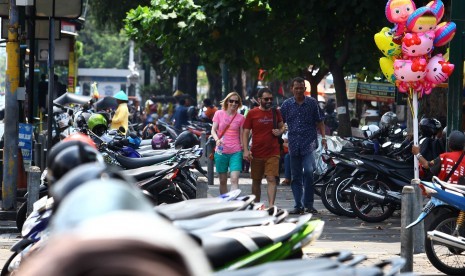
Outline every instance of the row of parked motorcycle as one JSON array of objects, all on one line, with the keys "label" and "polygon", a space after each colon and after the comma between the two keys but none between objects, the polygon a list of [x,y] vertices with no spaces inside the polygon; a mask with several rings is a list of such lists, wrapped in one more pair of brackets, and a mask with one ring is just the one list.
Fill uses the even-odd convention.
[{"label": "row of parked motorcycle", "polygon": [[[333,214],[359,218],[364,221],[373,223],[383,221],[391,217],[395,211],[400,209],[402,188],[410,183],[413,178],[413,157],[411,151],[413,143],[407,133],[399,127],[396,115],[392,112],[387,112],[382,116],[379,126],[370,125],[362,128],[366,138],[352,138],[344,140],[338,137],[331,137],[335,143],[342,144],[338,149],[321,152],[321,158],[326,165],[325,170],[321,172],[316,183],[316,189],[320,195],[324,206]],[[424,118],[419,123],[421,132],[420,145],[422,155],[428,160],[432,160],[443,151],[442,139],[436,138],[438,131],[442,130],[440,122],[433,118]],[[424,174],[425,179],[429,176]]]},{"label": "row of parked motorcycle", "polygon": [[[274,274],[285,275],[333,275],[338,272],[347,275],[397,275],[405,262],[401,258],[383,261],[371,266],[361,265],[366,256],[356,256],[347,251],[321,255],[311,259],[304,258],[302,248],[318,238],[322,232],[324,222],[309,215],[290,217],[286,211],[273,206],[266,208],[261,203],[256,203],[253,195],[241,196],[239,190],[214,198],[195,199],[198,173],[205,173],[198,162],[203,150],[199,146],[198,137],[191,131],[182,132],[164,140],[155,135],[153,139],[144,140],[135,134],[124,135],[122,130],[100,132],[89,124],[90,117],[98,113],[94,113],[75,124],[73,134],[54,145],[48,156],[47,167],[42,176],[41,197],[34,205],[34,210],[26,217],[26,203],[19,209],[17,222],[23,238],[12,247],[12,254],[3,267],[1,275],[62,275],[66,274],[85,275],[266,275]],[[167,148],[157,149],[160,144]]]},{"label": "row of parked motorcycle", "polygon": [[[388,113],[389,118],[381,118],[380,127],[363,127],[366,139],[354,139],[344,140],[338,137],[330,137],[333,141],[332,151],[321,152],[321,156],[325,166],[320,170],[319,177],[315,185],[325,207],[333,214],[359,218],[364,221],[373,223],[383,221],[391,217],[395,211],[401,209],[402,188],[410,184],[413,177],[413,157],[411,151],[413,142],[398,126],[394,116]],[[418,218],[406,228],[414,227],[420,222],[428,218],[425,224],[425,251],[430,262],[439,270],[448,275],[465,275],[465,186],[445,182],[423,170],[420,175],[421,179],[420,187],[423,191],[424,198],[429,198]],[[433,118],[424,118],[419,122],[420,134],[420,152],[428,160],[432,160],[445,150],[446,129],[441,135],[437,135],[442,129],[439,121]]]}]

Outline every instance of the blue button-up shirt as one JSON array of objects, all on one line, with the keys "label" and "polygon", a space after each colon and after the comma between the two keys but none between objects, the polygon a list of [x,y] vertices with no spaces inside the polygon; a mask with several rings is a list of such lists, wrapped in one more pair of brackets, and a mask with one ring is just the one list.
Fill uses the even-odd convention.
[{"label": "blue button-up shirt", "polygon": [[311,97],[306,97],[303,103],[300,105],[296,102],[294,96],[284,101],[281,107],[281,111],[284,122],[287,123],[288,129],[289,154],[293,156],[300,155],[306,155],[312,152],[315,148],[315,142],[317,138],[317,131],[316,127],[318,123],[324,120],[324,116],[319,107],[317,100]]}]

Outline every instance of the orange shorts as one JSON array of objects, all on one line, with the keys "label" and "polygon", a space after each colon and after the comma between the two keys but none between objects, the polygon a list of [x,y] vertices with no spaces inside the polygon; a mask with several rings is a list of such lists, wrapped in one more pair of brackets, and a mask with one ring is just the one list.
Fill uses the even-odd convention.
[{"label": "orange shorts", "polygon": [[272,176],[274,177],[279,176],[279,166],[280,158],[277,154],[277,156],[273,156],[268,158],[255,158],[251,159],[251,163],[250,167],[251,173],[251,178],[257,180],[261,180],[265,174],[265,176]]}]

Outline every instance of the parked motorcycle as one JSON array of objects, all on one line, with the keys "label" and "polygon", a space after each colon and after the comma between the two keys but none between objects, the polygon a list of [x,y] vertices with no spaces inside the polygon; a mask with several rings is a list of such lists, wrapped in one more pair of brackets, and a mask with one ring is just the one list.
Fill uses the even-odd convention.
[{"label": "parked motorcycle", "polygon": [[440,271],[448,275],[465,275],[465,187],[461,185],[447,183],[434,176],[432,182],[421,181],[420,187],[426,195],[431,198],[425,206],[417,219],[405,228],[411,228],[424,220],[427,216],[432,215],[433,219],[429,225],[425,225],[425,229],[427,233],[425,240],[425,250],[429,261]]}]

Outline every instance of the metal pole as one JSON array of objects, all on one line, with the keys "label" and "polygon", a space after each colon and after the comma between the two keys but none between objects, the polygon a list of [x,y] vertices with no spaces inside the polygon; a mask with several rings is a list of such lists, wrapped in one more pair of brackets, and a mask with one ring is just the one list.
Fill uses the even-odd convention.
[{"label": "metal pole", "polygon": [[[206,152],[206,146],[205,148],[206,142],[206,136],[205,132],[202,132],[200,139],[200,147],[203,148],[204,152]],[[206,154],[203,154],[201,158],[200,159],[200,163],[202,166],[207,165],[207,159],[208,159]]]},{"label": "metal pole", "polygon": [[27,189],[28,193],[27,200],[27,215],[29,215],[33,210],[33,204],[39,199],[40,181],[40,177],[41,171],[39,167],[35,166],[30,166],[28,173],[28,184]]},{"label": "metal pole", "polygon": [[54,54],[55,26],[54,27],[55,22],[54,18],[50,17],[49,20],[49,44],[48,63],[49,71],[48,76],[49,74],[48,91],[48,107],[47,130],[48,136],[47,141],[47,156],[52,146],[52,130],[53,108],[53,104],[55,87],[54,74],[55,76],[54,69]]},{"label": "metal pole", "polygon": [[18,38],[18,31],[19,23],[18,10],[16,4],[16,0],[9,0],[9,14],[8,39],[6,47],[7,57],[6,82],[5,111],[4,125],[6,126],[4,132],[3,181],[2,194],[3,198],[2,203],[3,210],[16,210],[16,201],[18,166],[18,110],[17,89],[19,85],[19,54],[20,50]]},{"label": "metal pole", "polygon": [[[33,153],[34,161],[34,165],[41,168],[42,160],[41,162],[42,154],[42,144],[38,142],[35,142],[34,145],[34,155]],[[38,141],[38,138],[35,139]]]},{"label": "metal pole", "polygon": [[449,78],[449,87],[447,97],[447,126],[448,136],[452,130],[462,130],[462,106],[463,76],[465,52],[464,53],[465,19],[465,1],[461,0],[451,0],[451,21],[456,24],[456,33],[450,44],[450,63],[455,65],[454,71]]},{"label": "metal pole", "polygon": [[29,6],[29,15],[30,17],[28,21],[29,47],[29,67],[28,74],[29,76],[27,85],[28,101],[28,123],[33,125],[34,111],[34,106],[37,106],[37,102],[34,101],[35,97],[34,96],[34,84],[35,50],[36,47],[35,42],[35,6]]},{"label": "metal pole", "polygon": [[[418,138],[418,92],[414,91],[413,94],[412,104],[413,108],[413,133],[413,137],[414,145],[418,146],[419,143]],[[417,158],[413,158],[414,160],[414,179],[419,179],[419,162]]]},{"label": "metal pole", "polygon": [[406,226],[413,221],[412,210],[412,204],[414,196],[414,191],[413,187],[409,186],[404,186],[402,192],[401,217],[401,234],[400,238],[401,242],[401,249],[400,256],[405,259],[406,263],[400,272],[413,272],[413,232],[412,228],[406,229]]}]

